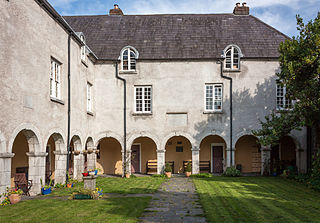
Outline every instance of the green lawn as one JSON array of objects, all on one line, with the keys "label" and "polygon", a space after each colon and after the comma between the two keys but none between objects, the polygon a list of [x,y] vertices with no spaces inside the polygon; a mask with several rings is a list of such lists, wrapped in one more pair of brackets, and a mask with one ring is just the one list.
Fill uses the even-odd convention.
[{"label": "green lawn", "polygon": [[320,193],[312,190],[299,183],[286,179],[271,177],[241,177],[237,178],[217,177],[209,178],[193,179],[200,197],[201,203],[204,209],[208,222],[288,222],[292,223],[297,222],[320,222]]},{"label": "green lawn", "polygon": [[77,223],[86,222],[84,223],[93,222],[117,222],[121,223],[126,222],[126,223],[137,222],[137,218],[141,215],[150,201],[151,197],[132,197],[130,198],[110,198],[106,200],[60,200],[56,199],[23,201],[15,205],[0,207],[0,222],[14,223],[19,222],[41,223],[44,222],[60,222]]},{"label": "green lawn", "polygon": [[[103,193],[108,193],[131,194],[139,194],[154,193],[165,179],[156,177],[145,177],[129,178],[131,179],[116,177],[118,178],[106,178],[98,177],[96,186],[103,189]],[[56,189],[52,192],[50,196],[68,196],[78,189],[83,187],[83,183],[77,183],[74,188],[66,188]]]}]

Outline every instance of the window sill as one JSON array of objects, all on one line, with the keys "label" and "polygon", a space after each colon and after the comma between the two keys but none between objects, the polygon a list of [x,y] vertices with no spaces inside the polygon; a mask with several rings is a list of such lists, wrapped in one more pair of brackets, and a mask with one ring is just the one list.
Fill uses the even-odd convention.
[{"label": "window sill", "polygon": [[87,111],[87,115],[94,116],[94,113],[89,111]]},{"label": "window sill", "polygon": [[50,96],[50,100],[53,102],[60,103],[58,104],[64,105],[65,104],[63,100],[57,98],[51,97]]},{"label": "window sill", "polygon": [[150,113],[132,113],[132,116],[151,116],[154,114]]},{"label": "window sill", "polygon": [[81,60],[82,64],[86,67],[88,68],[88,66],[86,62],[86,60],[85,62],[82,58]]},{"label": "window sill", "polygon": [[137,74],[137,71],[125,71],[121,70],[120,72],[119,70],[119,74]]},{"label": "window sill", "polygon": [[224,112],[222,111],[204,111],[203,114],[224,114]]},{"label": "window sill", "polygon": [[232,73],[239,73],[242,71],[239,69],[223,69],[223,72],[226,72],[229,73],[227,72]]}]

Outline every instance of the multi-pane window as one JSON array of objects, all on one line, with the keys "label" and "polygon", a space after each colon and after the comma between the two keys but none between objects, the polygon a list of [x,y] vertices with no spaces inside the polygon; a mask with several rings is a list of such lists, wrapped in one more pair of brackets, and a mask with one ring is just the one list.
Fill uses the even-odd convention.
[{"label": "multi-pane window", "polygon": [[138,113],[151,113],[152,109],[152,90],[151,86],[135,86],[135,112]]},{"label": "multi-pane window", "polygon": [[51,63],[50,80],[50,96],[54,98],[61,99],[61,95],[60,88],[61,84],[60,80],[61,64],[55,60],[53,59],[51,59]]},{"label": "multi-pane window", "polygon": [[121,62],[122,66],[122,70],[125,71],[135,71],[136,69],[136,56],[137,56],[135,51],[134,50],[130,48],[126,48],[126,49],[122,51]]},{"label": "multi-pane window", "polygon": [[91,85],[88,81],[87,84],[87,110],[88,112],[92,112],[92,83]]},{"label": "multi-pane window", "polygon": [[[81,47],[81,60],[85,61],[86,57],[85,58],[86,54],[86,49],[85,45]],[[83,35],[80,36],[81,41],[85,44],[85,39]]]},{"label": "multi-pane window", "polygon": [[222,111],[222,85],[220,84],[206,84],[205,87],[205,111]]},{"label": "multi-pane window", "polygon": [[240,53],[237,47],[231,46],[225,50],[225,69],[228,70],[236,70],[240,69]]},{"label": "multi-pane window", "polygon": [[292,108],[292,101],[286,96],[288,96],[286,91],[286,87],[280,84],[277,84],[276,93],[276,100],[277,110],[284,110]]}]

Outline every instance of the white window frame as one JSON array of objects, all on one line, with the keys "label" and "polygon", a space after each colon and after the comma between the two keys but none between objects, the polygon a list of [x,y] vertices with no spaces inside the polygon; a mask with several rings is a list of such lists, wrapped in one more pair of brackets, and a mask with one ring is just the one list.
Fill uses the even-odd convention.
[{"label": "white window frame", "polygon": [[92,108],[92,103],[93,105],[92,100],[92,89],[93,85],[89,82],[87,82],[87,112],[92,113],[93,109]]},{"label": "white window frame", "polygon": [[[286,87],[285,85],[280,85],[282,84],[278,83],[276,85],[276,110],[280,111],[281,110],[290,110],[292,109],[293,101],[287,98],[286,95],[287,94]],[[278,95],[279,91],[282,87],[282,95]],[[282,107],[279,102],[280,101],[281,101],[283,105]]]},{"label": "white window frame", "polygon": [[[137,50],[134,47],[128,46],[126,47],[125,47],[121,50],[120,57],[121,62],[120,71],[125,72],[136,72],[137,66],[137,60],[139,56],[139,54]],[[123,61],[124,61],[123,57],[126,50],[128,53],[128,69],[124,70]],[[136,68],[132,69],[131,62],[131,55],[130,57],[131,52],[133,52],[135,56],[135,63],[134,67]]]},{"label": "white window frame", "polygon": [[50,93],[50,97],[56,99],[61,99],[61,63],[56,60],[53,58],[51,58],[50,69],[50,84],[49,82],[50,87],[49,89]]},{"label": "white window frame", "polygon": [[[135,113],[146,114],[151,114],[152,112],[152,101],[153,103],[152,94],[153,94],[152,87],[151,85],[136,85],[138,86],[134,86],[134,109]],[[141,104],[142,111],[138,111],[137,108],[137,89],[140,88],[142,89],[142,106]],[[146,89],[150,89],[150,99],[147,99],[145,94],[146,90]],[[150,111],[147,111],[146,108],[146,102],[147,100],[150,101]]]},{"label": "white window frame", "polygon": [[[224,70],[235,71],[239,71],[240,69],[241,56],[242,58],[243,56],[243,55],[240,48],[238,46],[234,45],[229,45],[224,49],[222,57],[224,57]],[[234,68],[234,50],[235,48],[238,52],[238,68]],[[231,68],[227,68],[226,66],[227,62],[227,54],[230,49],[231,51],[231,55],[230,62]]]},{"label": "white window frame", "polygon": [[[204,91],[204,111],[207,112],[222,112],[223,108],[223,84],[217,84],[207,83],[209,84],[205,84]],[[212,86],[212,95],[211,97],[207,97],[207,86]],[[215,90],[216,88],[220,88],[221,89],[221,93],[220,98],[217,98],[215,94]],[[207,107],[207,99],[210,98],[212,99],[212,109],[208,108]],[[221,103],[221,107],[220,109],[216,109],[215,106],[216,101]]]},{"label": "white window frame", "polygon": [[81,46],[81,60],[84,61],[86,60],[86,51],[85,38],[82,34],[80,37],[81,42],[82,41],[84,45],[85,46]]}]

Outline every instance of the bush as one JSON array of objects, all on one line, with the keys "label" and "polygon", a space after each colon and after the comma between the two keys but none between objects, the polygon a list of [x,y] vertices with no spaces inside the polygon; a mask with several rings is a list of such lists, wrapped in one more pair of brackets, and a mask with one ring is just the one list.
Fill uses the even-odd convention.
[{"label": "bush", "polygon": [[198,178],[211,178],[214,176],[212,174],[208,173],[202,173],[198,174],[194,174],[189,177]]},{"label": "bush", "polygon": [[188,162],[186,167],[185,172],[191,172],[192,171],[192,167],[191,162]]},{"label": "bush", "polygon": [[241,174],[241,172],[234,167],[227,167],[226,171],[223,173],[223,176],[232,177],[239,177]]},{"label": "bush", "polygon": [[167,177],[163,174],[154,174],[150,177],[159,178],[164,178]]},{"label": "bush", "polygon": [[130,178],[137,178],[137,176],[133,174],[132,175],[131,173]]},{"label": "bush", "polygon": [[320,149],[318,149],[317,153],[314,155],[313,160],[311,172],[310,182],[309,183],[312,188],[316,190],[320,191]]},{"label": "bush", "polygon": [[172,169],[169,163],[167,163],[166,162],[164,171],[167,172],[172,172]]}]

